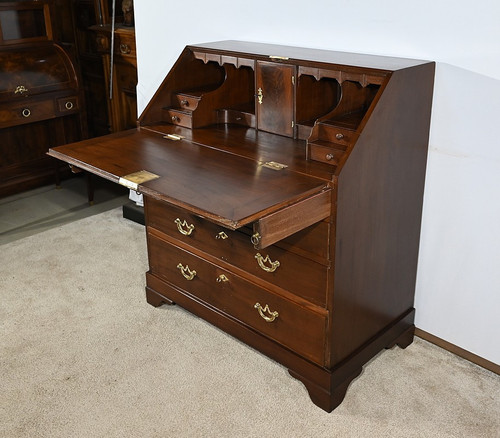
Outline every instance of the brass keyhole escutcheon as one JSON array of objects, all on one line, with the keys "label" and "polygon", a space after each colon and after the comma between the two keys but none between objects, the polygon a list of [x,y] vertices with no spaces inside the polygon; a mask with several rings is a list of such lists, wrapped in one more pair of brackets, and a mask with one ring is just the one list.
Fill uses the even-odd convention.
[{"label": "brass keyhole escutcheon", "polygon": [[219,240],[221,239],[223,240],[228,239],[229,236],[223,231],[220,232],[214,237]]},{"label": "brass keyhole escutcheon", "polygon": [[261,104],[263,103],[263,96],[264,98],[262,88],[258,88],[257,99],[258,97],[258,103]]},{"label": "brass keyhole escutcheon", "polygon": [[229,280],[229,278],[223,274],[222,274],[220,275],[216,278],[216,280],[219,284],[220,283],[228,282]]}]

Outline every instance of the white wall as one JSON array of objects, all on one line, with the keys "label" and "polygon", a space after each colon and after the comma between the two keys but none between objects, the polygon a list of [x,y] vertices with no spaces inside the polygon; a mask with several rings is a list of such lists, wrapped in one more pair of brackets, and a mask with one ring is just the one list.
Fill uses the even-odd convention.
[{"label": "white wall", "polygon": [[138,107],[141,112],[186,44],[234,39],[433,60],[437,62],[436,80],[423,217],[420,258],[416,293],[417,327],[498,364],[500,360],[500,198],[500,44],[500,2],[496,0],[478,0],[472,3],[461,0],[422,0],[410,3],[399,0],[389,0],[273,1],[232,2],[219,0],[179,2],[151,0],[135,1],[137,50],[139,70]]}]

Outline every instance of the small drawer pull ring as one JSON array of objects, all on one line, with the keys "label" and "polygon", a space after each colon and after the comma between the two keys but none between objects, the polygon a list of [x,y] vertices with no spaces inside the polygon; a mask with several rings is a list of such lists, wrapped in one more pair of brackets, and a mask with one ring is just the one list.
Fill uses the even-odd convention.
[{"label": "small drawer pull ring", "polygon": [[30,117],[31,113],[29,109],[26,108],[22,110],[22,116],[26,118]]},{"label": "small drawer pull ring", "polygon": [[179,232],[184,235],[188,236],[191,235],[195,227],[193,224],[187,225],[189,224],[185,221],[187,220],[182,221],[178,218],[176,218],[174,222],[176,223]]},{"label": "small drawer pull ring", "polygon": [[73,108],[73,102],[69,101],[68,100],[65,104],[65,108],[68,110],[74,109]]},{"label": "small drawer pull ring", "polygon": [[129,47],[128,44],[121,43],[119,46],[121,54],[127,54],[131,53],[130,45]]},{"label": "small drawer pull ring", "polygon": [[[273,322],[279,315],[278,311],[271,312],[267,303],[263,309],[259,302],[254,305],[254,308],[258,310],[260,316],[267,322]],[[265,312],[267,312],[270,316],[266,316]]]},{"label": "small drawer pull ring", "polygon": [[[268,254],[265,258],[259,253],[258,252],[255,256],[259,265],[264,271],[269,272],[274,272],[280,266],[280,262],[277,260],[273,262],[270,259]],[[269,263],[270,267],[266,266],[265,263]]]},{"label": "small drawer pull ring", "polygon": [[189,281],[193,280],[197,274],[195,270],[190,270],[188,265],[187,265],[184,267],[180,262],[177,266],[183,276]]}]

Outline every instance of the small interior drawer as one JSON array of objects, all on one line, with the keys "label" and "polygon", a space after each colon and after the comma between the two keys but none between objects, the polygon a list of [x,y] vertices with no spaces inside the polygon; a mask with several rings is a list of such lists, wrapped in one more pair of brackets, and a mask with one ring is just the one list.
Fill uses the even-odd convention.
[{"label": "small interior drawer", "polygon": [[356,131],[344,128],[339,127],[333,124],[327,122],[323,122],[319,124],[319,138],[324,140],[342,145],[347,146],[353,143],[357,140],[358,136]]},{"label": "small interior drawer", "polygon": [[192,111],[186,111],[170,108],[164,108],[162,112],[163,112],[163,119],[167,122],[176,125],[188,128],[192,128]]},{"label": "small interior drawer", "polygon": [[335,166],[338,165],[341,158],[346,151],[317,142],[308,144],[308,158],[317,161],[321,162]]}]

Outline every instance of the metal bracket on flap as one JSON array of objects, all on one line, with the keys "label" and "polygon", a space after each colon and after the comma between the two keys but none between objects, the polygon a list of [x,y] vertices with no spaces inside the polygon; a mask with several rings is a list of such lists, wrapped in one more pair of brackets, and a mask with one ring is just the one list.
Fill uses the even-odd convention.
[{"label": "metal bracket on flap", "polygon": [[261,163],[262,166],[270,169],[277,170],[282,170],[288,167],[287,165],[280,163],[272,161],[268,161],[270,162]]}]

